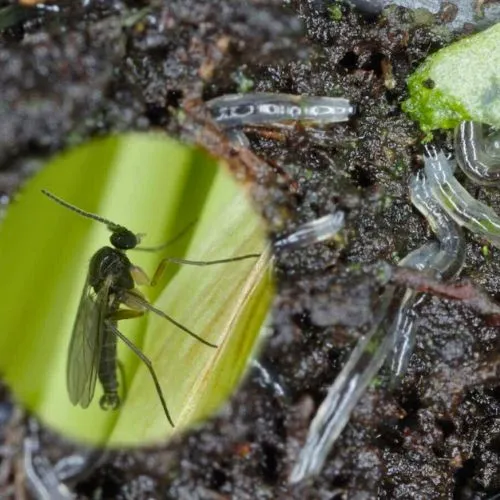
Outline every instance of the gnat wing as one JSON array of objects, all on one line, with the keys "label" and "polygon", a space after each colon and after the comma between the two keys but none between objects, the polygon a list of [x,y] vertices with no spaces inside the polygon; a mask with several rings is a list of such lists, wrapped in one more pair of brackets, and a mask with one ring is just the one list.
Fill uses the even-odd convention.
[{"label": "gnat wing", "polygon": [[107,310],[109,293],[109,283],[106,279],[97,295],[89,282],[89,276],[87,276],[73,329],[69,348],[67,364],[67,389],[72,404],[87,408],[93,398],[95,389],[102,347],[105,315]]}]

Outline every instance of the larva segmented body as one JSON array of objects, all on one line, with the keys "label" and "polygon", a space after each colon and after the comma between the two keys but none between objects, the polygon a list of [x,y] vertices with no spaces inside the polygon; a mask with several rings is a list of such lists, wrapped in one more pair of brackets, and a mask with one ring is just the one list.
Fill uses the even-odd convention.
[{"label": "larva segmented body", "polygon": [[[409,289],[403,292],[399,287],[387,287],[381,301],[378,319],[370,332],[357,343],[343,369],[337,377],[313,419],[306,442],[290,477],[290,482],[297,482],[320,471],[329,452],[348,421],[352,410],[392,350],[391,367],[393,382],[398,380],[405,372],[414,342],[416,330],[416,318],[414,307],[424,294]],[[432,269],[444,280],[459,275],[465,258],[465,241],[460,226],[464,226],[473,232],[484,237],[494,245],[500,248],[500,218],[491,208],[475,199],[461,186],[454,176],[455,165],[443,154],[428,146],[424,158],[425,170],[412,177],[410,181],[410,191],[412,202],[427,220],[438,241],[425,244],[412,252],[401,261],[400,265],[417,269]],[[482,125],[470,122],[462,122],[455,131],[456,157],[460,168],[472,179],[481,184],[491,184],[500,178],[500,139],[498,134],[484,137]]]},{"label": "larva segmented body", "polygon": [[[465,257],[465,242],[463,234],[458,225],[447,215],[434,198],[429,182],[424,173],[420,171],[410,179],[410,194],[412,202],[425,218],[437,238],[439,245],[435,242],[426,244],[410,254],[400,262],[400,265],[421,270],[428,269],[435,271],[441,278],[447,279],[458,275],[463,265]],[[394,383],[403,376],[406,370],[415,340],[416,328],[416,319],[413,308],[424,295],[408,288],[405,293],[399,312],[399,319],[392,329],[392,333],[396,339],[392,358],[391,369]],[[417,261],[411,258],[413,254],[418,255],[421,260]]]},{"label": "larva segmented body", "polygon": [[490,135],[484,135],[484,126],[480,123],[469,121],[465,121],[456,127],[454,139],[455,145],[455,156],[459,165],[467,176],[476,183],[483,185],[499,184],[500,180],[500,131]]},{"label": "larva segmented body", "polygon": [[[378,319],[368,333],[358,341],[344,367],[338,375],[312,421],[306,442],[300,453],[299,458],[290,476],[290,482],[297,482],[311,475],[319,473],[330,450],[347,423],[354,408],[388,356],[392,351],[391,366],[394,380],[398,380],[404,373],[413,348],[416,330],[416,317],[413,308],[424,294],[398,286],[388,286],[381,299],[378,314]],[[412,252],[401,261],[399,265],[420,270],[431,269],[446,279],[459,273],[465,256],[465,244],[461,230],[446,214],[435,200],[426,177],[421,173],[411,179],[410,186],[412,201],[427,219],[439,242],[426,243]]]},{"label": "larva segmented body", "polygon": [[[206,104],[213,116],[214,121],[224,128],[230,139],[236,144],[248,148],[250,144],[241,128],[263,126],[273,128],[285,128],[296,122],[300,122],[309,127],[324,127],[334,123],[346,122],[355,112],[355,106],[347,99],[322,96],[303,96],[287,94],[261,93],[249,93],[245,94],[229,94],[210,100]],[[344,227],[344,212],[337,211],[303,224],[294,232],[278,239],[274,245],[276,249],[291,249],[303,247],[332,238]]]},{"label": "larva segmented body", "polygon": [[274,245],[275,249],[279,249],[284,248],[291,249],[303,247],[332,238],[344,227],[344,213],[341,211],[337,211],[301,225],[292,233],[284,237],[277,240]]},{"label": "larva segmented body", "polygon": [[[347,423],[354,408],[373,379],[390,354],[392,381],[397,382],[405,373],[414,344],[417,324],[414,308],[425,294],[404,287],[389,285],[381,298],[376,320],[370,331],[358,341],[344,367],[338,375],[312,421],[305,444],[290,475],[290,482],[297,482],[320,471],[328,454]],[[448,279],[458,275],[465,260],[465,241],[460,225],[481,235],[500,248],[500,218],[488,207],[471,196],[454,178],[454,164],[441,152],[429,147],[424,158],[425,168],[410,179],[410,194],[413,203],[426,219],[437,240],[424,244],[402,259],[399,265],[420,270],[431,269],[442,279]],[[207,103],[216,122],[225,129],[233,141],[248,147],[248,141],[240,128],[258,126],[285,128],[298,121],[312,127],[316,127],[346,121],[355,110],[348,100],[322,97],[301,97],[282,94],[236,94],[215,99]],[[500,133],[485,136],[482,125],[464,121],[455,131],[455,152],[458,163],[465,173],[477,183],[487,185],[500,181]],[[276,241],[275,248],[299,248],[331,237],[344,226],[343,212],[336,212],[300,226],[297,231]]]},{"label": "larva segmented body", "polygon": [[[444,211],[460,225],[465,227],[472,232],[482,236],[495,246],[500,248],[500,217],[488,206],[472,197],[453,175],[453,168],[450,162],[443,153],[433,150],[426,156],[425,170],[434,196]],[[461,143],[459,152],[457,156],[458,164],[464,172],[470,174],[469,167],[462,164],[463,152],[472,146],[468,143]],[[497,164],[490,164],[491,168],[495,171]],[[488,164],[483,164],[484,167],[489,168]]]},{"label": "larva segmented body", "polygon": [[247,94],[230,94],[210,100],[206,103],[212,114],[215,121],[225,128],[238,128],[246,126],[256,126],[263,125],[275,127],[280,127],[297,121],[304,122],[312,126],[325,126],[333,123],[346,122],[355,111],[355,107],[346,98],[336,98],[320,96],[301,96],[286,94],[258,93],[249,93]]}]

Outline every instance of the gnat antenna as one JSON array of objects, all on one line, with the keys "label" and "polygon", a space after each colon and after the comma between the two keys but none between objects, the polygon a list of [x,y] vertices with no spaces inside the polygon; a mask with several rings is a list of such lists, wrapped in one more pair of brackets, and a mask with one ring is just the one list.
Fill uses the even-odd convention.
[{"label": "gnat antenna", "polygon": [[67,202],[48,191],[42,188],[41,192],[54,201],[63,206],[77,213],[82,216],[105,224],[110,231],[115,232],[123,227],[109,220],[97,215],[83,210]]}]

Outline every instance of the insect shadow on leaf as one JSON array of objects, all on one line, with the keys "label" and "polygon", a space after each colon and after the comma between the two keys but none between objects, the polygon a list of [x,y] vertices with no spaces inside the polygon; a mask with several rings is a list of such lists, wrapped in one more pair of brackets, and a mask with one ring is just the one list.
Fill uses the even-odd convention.
[{"label": "insect shadow on leaf", "polygon": [[141,268],[132,264],[126,254],[126,250],[160,251],[181,237],[192,227],[192,223],[169,242],[155,247],[138,247],[141,239],[141,234],[135,234],[126,228],[100,216],[83,210],[67,202],[46,190],[42,190],[43,194],[59,204],[83,216],[105,224],[111,233],[110,240],[112,247],[106,246],[98,250],[91,258],[73,329],[69,348],[66,373],[68,394],[72,404],[87,408],[93,399],[97,378],[102,385],[103,393],[99,403],[103,410],[116,410],[121,406],[121,400],[118,391],[117,364],[117,342],[119,338],[144,363],[150,374],[167,420],[174,427],[159,381],[151,361],[137,346],[118,330],[117,322],[121,320],[137,318],[150,311],[165,319],[206,346],[213,348],[218,346],[202,338],[164,312],[154,307],[135,286],[146,285],[155,286],[168,263],[184,264],[201,266],[221,264],[259,257],[261,254],[249,254],[231,258],[209,261],[196,261],[167,257],[161,260],[151,280]]}]

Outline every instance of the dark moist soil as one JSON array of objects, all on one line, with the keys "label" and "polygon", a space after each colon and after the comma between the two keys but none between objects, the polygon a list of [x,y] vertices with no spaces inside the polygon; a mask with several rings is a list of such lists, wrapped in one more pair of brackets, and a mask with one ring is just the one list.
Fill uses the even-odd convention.
[{"label": "dark moist soil", "polygon": [[[394,262],[432,237],[428,227],[409,202],[407,183],[409,173],[420,165],[420,132],[399,109],[406,94],[405,79],[424,57],[459,36],[445,28],[438,14],[430,24],[418,24],[426,17],[393,7],[378,17],[367,18],[343,4],[318,0],[279,0],[59,1],[59,13],[46,9],[22,11],[14,0],[1,2],[0,29],[0,199],[4,204],[51,154],[92,137],[118,131],[162,128],[175,135],[210,143],[209,125],[201,125],[195,112],[179,123],[175,112],[187,96],[194,101],[241,90],[250,84],[258,91],[347,97],[358,104],[358,115],[349,123],[335,126],[320,138],[299,127],[278,142],[252,132],[253,151],[269,162],[266,173],[253,171],[255,197],[273,235],[341,207],[348,213],[345,244],[321,243],[304,250],[283,252],[277,256],[278,293],[274,318],[274,331],[261,358],[285,390],[284,398],[265,385],[253,371],[219,416],[162,449],[107,454],[99,467],[73,485],[80,498],[262,499],[487,498],[500,491],[500,439],[499,332],[473,311],[457,302],[429,296],[418,310],[420,325],[416,348],[402,386],[393,394],[386,389],[387,373],[364,395],[319,477],[292,487],[286,482],[316,410],[346,358],[354,341],[372,325],[376,302],[383,288],[378,261]],[[482,257],[480,241],[468,235],[467,261],[463,274],[494,296],[499,289],[499,250],[491,248],[489,257]],[[8,422],[9,397],[5,391],[1,408],[4,440],[23,432],[23,419]],[[47,433],[42,450],[49,458],[64,455],[69,447]],[[24,491],[15,468],[3,476],[3,491]],[[481,190],[479,195],[500,210],[500,199],[494,190]],[[442,145],[449,145],[449,137],[441,136]]]}]

